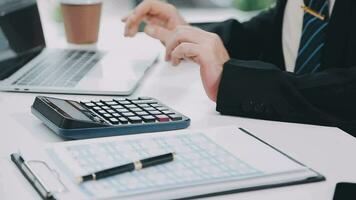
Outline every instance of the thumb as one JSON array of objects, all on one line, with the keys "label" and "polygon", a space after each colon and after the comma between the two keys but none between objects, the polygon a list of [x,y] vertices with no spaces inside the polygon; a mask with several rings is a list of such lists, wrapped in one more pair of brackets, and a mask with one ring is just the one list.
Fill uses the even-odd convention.
[{"label": "thumb", "polygon": [[171,34],[171,31],[160,26],[155,25],[151,24],[147,24],[144,30],[145,33],[154,38],[159,40],[164,43],[166,43],[167,39],[168,39],[170,34]]}]

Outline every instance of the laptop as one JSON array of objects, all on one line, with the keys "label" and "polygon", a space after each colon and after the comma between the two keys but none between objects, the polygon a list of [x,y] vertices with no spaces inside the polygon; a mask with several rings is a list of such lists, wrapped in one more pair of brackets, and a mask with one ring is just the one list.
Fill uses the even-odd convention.
[{"label": "laptop", "polygon": [[150,52],[144,56],[140,55],[140,59],[131,59],[114,52],[105,52],[94,50],[58,49],[54,49],[46,48],[46,45],[36,0],[2,0],[0,3],[0,90],[4,91],[58,93],[113,95],[130,95],[137,87],[149,68],[154,64],[158,56],[158,52]]}]

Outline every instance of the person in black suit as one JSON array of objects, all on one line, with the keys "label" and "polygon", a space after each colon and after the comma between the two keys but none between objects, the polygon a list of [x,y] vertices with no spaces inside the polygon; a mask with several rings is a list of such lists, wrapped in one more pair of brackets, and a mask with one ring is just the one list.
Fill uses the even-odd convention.
[{"label": "person in black suit", "polygon": [[[350,0],[278,0],[276,6],[246,22],[242,23],[235,20],[231,20],[206,26],[201,29],[188,25],[172,5],[153,0],[146,0],[135,8],[133,12],[122,20],[126,23],[125,36],[132,37],[137,33],[139,22],[144,21],[148,24],[144,30],[147,34],[162,41],[166,48],[166,60],[178,65],[182,59],[192,60],[201,66],[201,76],[205,90],[210,99],[217,102],[217,111],[223,114],[271,120],[313,124],[339,127],[356,137],[356,27],[354,23],[356,19],[356,1]],[[301,5],[305,8],[305,12],[301,9]]]}]

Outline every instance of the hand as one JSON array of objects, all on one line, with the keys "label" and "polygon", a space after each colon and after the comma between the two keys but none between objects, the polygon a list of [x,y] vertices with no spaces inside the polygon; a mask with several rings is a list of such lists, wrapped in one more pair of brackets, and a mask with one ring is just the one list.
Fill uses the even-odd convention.
[{"label": "hand", "polygon": [[141,22],[143,21],[150,25],[155,25],[170,30],[174,30],[178,26],[187,24],[178,12],[178,11],[173,5],[156,0],[145,0],[135,8],[133,12],[121,20],[126,23],[125,28],[125,36],[132,37],[138,32],[138,28]]},{"label": "hand", "polygon": [[152,37],[161,40],[166,46],[166,60],[171,61],[173,65],[177,65],[184,59],[192,60],[200,65],[200,72],[204,88],[208,96],[212,101],[216,102],[218,90],[224,63],[228,61],[230,58],[227,51],[218,35],[189,26],[179,26],[174,30],[169,30],[156,25],[149,25],[145,27],[145,32]]}]

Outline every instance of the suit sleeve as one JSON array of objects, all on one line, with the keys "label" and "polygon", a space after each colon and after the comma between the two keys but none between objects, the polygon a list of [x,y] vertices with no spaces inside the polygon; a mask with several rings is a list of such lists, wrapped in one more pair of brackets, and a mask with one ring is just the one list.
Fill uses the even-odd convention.
[{"label": "suit sleeve", "polygon": [[280,2],[277,6],[267,11],[262,13],[248,21],[243,23],[233,19],[218,23],[208,25],[202,28],[210,32],[213,32],[219,35],[223,41],[224,44],[229,53],[230,57],[237,59],[250,60],[257,59],[265,49],[266,45],[271,39],[272,36],[274,40],[277,36],[275,32],[281,24],[276,23],[277,14],[280,9],[281,11],[281,6]]},{"label": "suit sleeve", "polygon": [[217,98],[217,111],[223,114],[255,118],[271,120],[313,124],[331,126],[336,126],[356,136],[356,75],[356,67],[350,68],[336,68],[313,74],[300,76],[287,72],[281,70],[274,65],[258,61],[245,61],[233,59],[225,63]]}]

